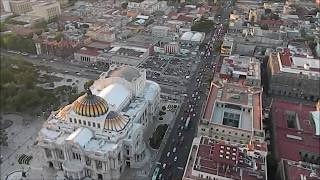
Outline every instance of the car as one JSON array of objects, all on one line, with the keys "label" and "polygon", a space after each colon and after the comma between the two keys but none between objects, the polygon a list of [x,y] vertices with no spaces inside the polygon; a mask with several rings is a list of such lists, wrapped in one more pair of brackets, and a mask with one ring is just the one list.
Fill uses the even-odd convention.
[{"label": "car", "polygon": [[176,147],[173,148],[173,153],[177,152],[176,151]]},{"label": "car", "polygon": [[55,62],[51,60],[50,63],[51,63]]},{"label": "car", "polygon": [[180,131],[178,135],[180,137],[182,134]]},{"label": "car", "polygon": [[69,73],[69,71],[64,71],[65,73]]},{"label": "car", "polygon": [[171,156],[170,155],[170,150],[167,154],[167,157]]},{"label": "car", "polygon": [[159,180],[162,178],[162,174],[161,173],[158,177]]},{"label": "car", "polygon": [[82,75],[78,72],[76,74],[78,75]]},{"label": "car", "polygon": [[163,167],[164,170],[166,166],[165,162],[162,167]]},{"label": "car", "polygon": [[177,156],[175,156],[174,161],[175,163],[177,160]]},{"label": "car", "polygon": [[96,67],[94,67],[94,70],[98,70],[98,68]]}]

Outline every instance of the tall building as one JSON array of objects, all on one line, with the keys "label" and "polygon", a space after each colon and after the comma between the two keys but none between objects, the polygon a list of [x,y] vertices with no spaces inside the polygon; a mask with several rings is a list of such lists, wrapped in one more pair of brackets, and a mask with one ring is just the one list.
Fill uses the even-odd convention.
[{"label": "tall building", "polygon": [[222,79],[233,79],[241,81],[240,83],[244,85],[251,86],[261,86],[260,61],[254,57],[242,56],[237,55],[233,55],[228,57],[224,57],[223,60],[220,71],[219,76]]},{"label": "tall building", "polygon": [[264,134],[262,122],[262,103],[261,101],[262,89],[257,87],[251,87],[235,85],[234,83],[224,83],[217,81],[211,83],[210,91],[204,109],[203,115],[198,128],[198,136],[205,136],[214,137],[214,138],[243,144],[252,141],[264,141]]},{"label": "tall building", "polygon": [[1,0],[1,5],[0,3],[1,7],[0,5],[1,12],[11,12],[10,1],[8,0]]},{"label": "tall building", "polygon": [[31,12],[32,10],[32,2],[31,2],[28,0],[12,0],[14,1],[9,1],[10,5],[11,12],[18,15],[24,14],[28,12]]},{"label": "tall building", "polygon": [[70,179],[81,179],[85,177],[102,180],[118,179],[125,168],[140,167],[148,160],[146,154],[146,145],[143,139],[143,135],[146,128],[152,123],[154,118],[158,112],[160,100],[160,86],[154,82],[146,80],[146,71],[129,66],[111,66],[109,71],[101,74],[99,79],[95,81],[86,94],[82,95],[72,103],[52,113],[39,132],[38,141],[38,146],[42,149],[43,161],[47,166],[64,172],[64,175]]},{"label": "tall building", "polygon": [[46,21],[53,19],[61,15],[60,3],[56,1],[52,1],[54,2],[46,2],[33,5],[32,8],[33,11],[29,13],[35,16],[43,17]]},{"label": "tall building", "polygon": [[280,100],[275,100],[272,104],[271,115],[273,123],[274,143],[276,158],[279,163],[278,168],[278,172],[282,180],[307,179],[320,179],[320,143],[319,139],[320,135],[320,111],[316,110],[315,106],[296,103]]},{"label": "tall building", "polygon": [[267,165],[266,161],[267,149],[267,145],[264,143],[257,143],[257,142],[244,145],[211,138],[204,136],[194,139],[191,150],[188,157],[187,162],[182,180],[200,180],[204,179],[211,180],[265,180],[267,179]]},{"label": "tall building", "polygon": [[268,62],[268,76],[269,84],[268,93],[283,96],[308,100],[315,101],[320,98],[320,71],[320,60],[307,57],[292,56],[289,49],[285,48],[282,52],[279,52],[270,54]]}]

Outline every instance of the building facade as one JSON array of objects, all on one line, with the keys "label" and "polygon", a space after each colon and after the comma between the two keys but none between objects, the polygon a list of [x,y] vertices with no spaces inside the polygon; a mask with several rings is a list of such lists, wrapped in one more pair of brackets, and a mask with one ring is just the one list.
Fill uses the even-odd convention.
[{"label": "building facade", "polygon": [[32,15],[42,17],[47,21],[55,18],[61,15],[60,3],[56,1],[52,2],[48,2],[37,4],[32,6],[32,12],[30,12]]},{"label": "building facade", "polygon": [[88,177],[95,179],[104,180],[119,179],[121,174],[125,168],[140,167],[148,160],[145,155],[146,151],[146,146],[143,138],[144,130],[149,127],[158,112],[160,100],[160,89],[159,85],[151,81],[146,80],[146,70],[127,66],[118,67],[116,66],[111,66],[109,71],[101,74],[99,79],[97,79],[87,92],[72,103],[52,113],[39,132],[38,141],[38,146],[42,149],[42,153],[46,166],[63,171],[65,176],[69,179],[81,179]]},{"label": "building facade", "polygon": [[27,13],[28,12],[32,11],[32,3],[28,0],[19,0],[15,1],[9,1],[10,5],[11,12],[18,15]]},{"label": "building facade", "polygon": [[320,98],[320,72],[319,74],[320,60],[316,59],[301,57],[297,57],[291,56],[287,49],[283,52],[279,52],[270,54],[267,67],[269,84],[268,93],[283,96],[308,100],[315,101]]}]

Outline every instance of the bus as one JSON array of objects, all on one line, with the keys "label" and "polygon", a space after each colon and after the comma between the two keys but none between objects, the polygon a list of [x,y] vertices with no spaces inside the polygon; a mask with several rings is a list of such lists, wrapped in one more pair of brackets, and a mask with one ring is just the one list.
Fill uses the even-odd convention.
[{"label": "bus", "polygon": [[154,172],[152,178],[152,180],[156,180],[160,169],[158,168],[160,167],[157,167]]},{"label": "bus", "polygon": [[191,118],[189,116],[186,120],[185,125],[185,129],[187,129],[189,127],[190,121]]}]

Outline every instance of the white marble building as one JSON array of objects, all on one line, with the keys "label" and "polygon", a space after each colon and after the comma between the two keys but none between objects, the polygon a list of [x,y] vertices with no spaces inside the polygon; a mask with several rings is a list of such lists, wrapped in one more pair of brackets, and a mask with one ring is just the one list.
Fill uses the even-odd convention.
[{"label": "white marble building", "polygon": [[120,66],[122,67],[111,66],[109,71],[101,74],[99,79],[95,81],[86,94],[80,97],[72,103],[53,113],[44,124],[39,133],[38,144],[41,147],[45,163],[48,166],[58,170],[62,170],[67,177],[71,179],[81,179],[85,177],[104,180],[115,179],[119,179],[121,174],[125,168],[133,168],[143,166],[143,162],[147,161],[145,154],[146,145],[143,139],[143,134],[146,128],[151,124],[159,109],[160,97],[160,87],[157,83],[146,80],[146,71],[129,66]]}]

